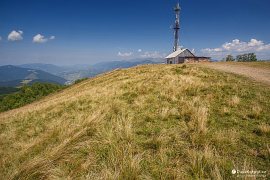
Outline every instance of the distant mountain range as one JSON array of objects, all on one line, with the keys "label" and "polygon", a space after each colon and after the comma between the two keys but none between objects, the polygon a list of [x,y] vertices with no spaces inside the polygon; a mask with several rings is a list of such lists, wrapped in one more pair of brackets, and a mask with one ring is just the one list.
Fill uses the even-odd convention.
[{"label": "distant mountain range", "polygon": [[44,71],[63,78],[68,80],[69,83],[71,83],[78,79],[84,78],[87,77],[93,77],[99,74],[119,68],[127,68],[139,65],[146,64],[153,64],[162,63],[165,61],[162,59],[153,59],[149,58],[151,59],[137,59],[121,61],[114,61],[102,62],[92,65],[84,65],[62,66],[58,66],[50,64],[43,64],[39,63],[31,64],[25,64],[18,66],[20,67],[34,69]]},{"label": "distant mountain range", "polygon": [[88,77],[93,77],[99,74],[116,69],[121,68],[127,68],[139,65],[146,64],[155,64],[165,62],[161,59],[134,59],[127,61],[114,61],[102,62],[92,65],[84,65],[62,66],[58,66],[50,64],[35,63],[31,64],[26,64],[15,66],[12,65],[0,66],[0,86],[9,87],[16,87],[20,86],[24,84],[31,84],[35,82],[47,82],[61,84],[69,84],[74,82],[75,80]]},{"label": "distant mountain range", "polygon": [[65,68],[58,66],[50,64],[32,63],[34,64],[26,64],[20,65],[17,67],[26,68],[38,70],[44,71],[48,73],[56,75],[59,72],[65,71]]},{"label": "distant mountain range", "polygon": [[5,65],[7,66],[0,66],[0,86],[10,87],[14,87],[21,86],[25,84],[31,84],[35,82],[45,82],[61,84],[65,84],[67,80],[63,78],[57,76],[41,70],[32,69],[28,68],[24,68],[10,65]]},{"label": "distant mountain range", "polygon": [[153,60],[145,59],[141,60],[137,59],[139,60],[122,61],[118,61],[104,62],[98,63],[92,66],[91,68],[97,72],[104,72],[119,68],[127,68],[139,65],[148,64],[157,64],[158,62]]}]

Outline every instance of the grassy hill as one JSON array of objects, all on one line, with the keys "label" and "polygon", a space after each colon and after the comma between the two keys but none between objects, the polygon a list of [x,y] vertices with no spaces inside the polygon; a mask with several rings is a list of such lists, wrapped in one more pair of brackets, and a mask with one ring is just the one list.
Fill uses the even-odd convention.
[{"label": "grassy hill", "polygon": [[133,68],[114,71],[80,83],[34,103],[21,108],[0,114],[0,179],[41,179],[46,178],[53,179],[66,178],[75,179],[163,179],[232,179],[237,176],[231,174],[232,169],[243,170],[269,170],[270,164],[270,112],[270,91],[269,87],[251,81],[243,77],[220,72],[191,65],[146,65]]}]

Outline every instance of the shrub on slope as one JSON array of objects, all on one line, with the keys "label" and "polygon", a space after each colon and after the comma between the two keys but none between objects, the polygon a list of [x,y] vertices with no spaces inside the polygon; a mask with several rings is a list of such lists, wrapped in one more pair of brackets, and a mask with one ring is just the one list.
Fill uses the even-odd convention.
[{"label": "shrub on slope", "polygon": [[26,85],[20,88],[18,92],[0,97],[0,112],[9,110],[23,106],[41,98],[42,97],[46,96],[63,88],[63,86],[55,84],[45,83],[35,83],[32,85]]}]

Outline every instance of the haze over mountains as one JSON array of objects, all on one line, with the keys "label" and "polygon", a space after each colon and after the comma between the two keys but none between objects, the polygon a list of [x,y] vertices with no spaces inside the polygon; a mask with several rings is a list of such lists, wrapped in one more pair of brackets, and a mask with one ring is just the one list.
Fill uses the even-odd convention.
[{"label": "haze over mountains", "polygon": [[13,87],[20,86],[24,84],[31,84],[35,82],[47,82],[61,84],[69,84],[74,82],[75,80],[88,77],[93,77],[97,75],[114,69],[123,68],[127,68],[143,64],[155,64],[164,62],[162,59],[133,59],[135,60],[123,61],[116,61],[102,62],[92,65],[83,65],[63,66],[59,66],[51,64],[34,63],[19,65],[15,66],[11,65],[0,66],[0,86],[4,86]]},{"label": "haze over mountains", "polygon": [[32,69],[28,68],[23,68],[15,66],[9,65],[5,65],[7,66],[1,66],[0,69],[0,86],[13,87],[21,86],[25,84],[31,84],[35,82],[46,82],[60,84],[64,84],[66,83],[66,79],[62,78],[46,72],[39,70]]}]

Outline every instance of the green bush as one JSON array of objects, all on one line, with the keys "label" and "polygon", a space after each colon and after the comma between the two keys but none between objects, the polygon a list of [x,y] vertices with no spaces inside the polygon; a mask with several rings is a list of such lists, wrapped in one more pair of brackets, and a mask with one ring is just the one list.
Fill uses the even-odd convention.
[{"label": "green bush", "polygon": [[257,61],[257,57],[256,54],[252,53],[247,53],[249,54],[245,54],[239,55],[237,56],[236,59],[238,62],[252,62]]},{"label": "green bush", "polygon": [[226,58],[227,63],[228,62],[231,61],[235,61],[234,57],[232,55],[228,55]]},{"label": "green bush", "polygon": [[23,106],[41,98],[55,92],[61,90],[59,89],[63,89],[64,86],[59,85],[55,84],[45,83],[35,83],[31,85],[30,86],[26,85],[20,88],[18,92],[0,97],[0,112],[1,112],[17,108]]},{"label": "green bush", "polygon": [[74,84],[77,84],[90,78],[81,78],[83,79],[79,79],[74,82]]}]

